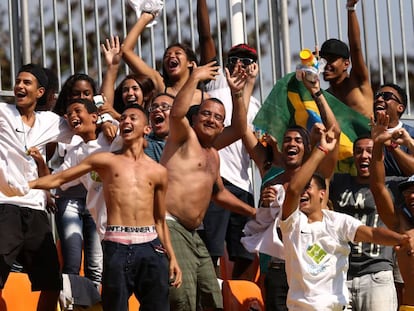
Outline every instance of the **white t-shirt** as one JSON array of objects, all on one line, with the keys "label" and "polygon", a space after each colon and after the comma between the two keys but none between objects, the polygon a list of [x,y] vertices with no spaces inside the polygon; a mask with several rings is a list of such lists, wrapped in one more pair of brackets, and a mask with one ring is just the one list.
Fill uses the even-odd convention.
[{"label": "white t-shirt", "polygon": [[[0,159],[6,163],[7,170],[5,174],[16,182],[30,181],[38,178],[38,171],[37,166],[32,157],[26,154],[26,150],[31,147],[37,147],[42,155],[45,157],[46,144],[50,142],[61,142],[70,143],[73,133],[65,120],[54,113],[49,111],[43,111],[35,112],[35,121],[32,128],[23,123],[21,116],[15,105],[0,102]],[[20,196],[7,197],[0,192],[0,204],[12,204],[40,210],[45,210],[45,190],[31,189],[27,195],[19,197]]]},{"label": "white t-shirt", "polygon": [[348,302],[348,290],[345,283],[348,266],[348,257],[350,250],[348,242],[353,241],[357,230],[362,224],[359,220],[345,214],[327,210],[323,210],[323,220],[319,222],[308,223],[308,217],[297,209],[285,220],[279,222],[283,237],[286,263],[286,270],[289,286],[287,305],[290,311],[316,310],[320,311],[329,310],[341,310]]},{"label": "white t-shirt", "polygon": [[[220,163],[220,173],[222,177],[238,187],[248,192],[253,193],[253,187],[252,187],[249,174],[250,158],[245,148],[240,139],[232,144],[220,150],[219,149]],[[226,78],[223,73],[222,69],[220,69],[216,79],[209,82],[206,86],[207,93],[212,97],[220,99],[223,103],[225,107],[226,115],[224,122],[225,126],[229,126],[231,121],[233,106],[232,102],[231,91],[228,85]],[[252,123],[260,107],[260,102],[251,95],[247,116],[248,125],[253,131],[253,127]]]},{"label": "white t-shirt", "polygon": [[285,191],[282,184],[278,184],[270,186],[275,189],[277,194],[275,201],[268,208],[262,207],[256,209],[256,214],[255,218],[248,221],[243,230],[245,235],[240,241],[247,250],[252,253],[260,252],[280,259],[284,259],[284,247],[277,230],[279,225],[283,202],[285,197]]}]

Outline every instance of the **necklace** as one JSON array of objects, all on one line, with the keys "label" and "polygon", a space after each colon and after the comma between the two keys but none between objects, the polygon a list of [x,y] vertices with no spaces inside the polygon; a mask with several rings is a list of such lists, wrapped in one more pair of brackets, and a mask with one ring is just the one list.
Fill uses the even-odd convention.
[{"label": "necklace", "polygon": [[24,151],[27,155],[28,153],[27,143],[26,132],[26,128],[22,118],[20,117],[22,128],[22,130],[21,131],[16,128],[16,131],[19,133],[23,134]]}]

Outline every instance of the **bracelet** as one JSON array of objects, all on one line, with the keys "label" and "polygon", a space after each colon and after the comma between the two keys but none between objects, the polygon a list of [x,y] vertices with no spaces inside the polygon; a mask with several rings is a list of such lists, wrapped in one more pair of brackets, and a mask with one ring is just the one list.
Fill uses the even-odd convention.
[{"label": "bracelet", "polygon": [[244,97],[243,96],[243,91],[238,91],[240,92],[233,93],[234,97],[237,99]]},{"label": "bracelet", "polygon": [[317,144],[316,147],[318,149],[324,153],[326,155],[328,155],[329,151],[330,150],[328,150],[319,144]]},{"label": "bracelet", "polygon": [[316,99],[322,95],[322,92],[320,88],[318,91],[311,95],[313,99]]},{"label": "bracelet", "polygon": [[391,144],[388,146],[386,146],[387,150],[391,151],[394,150],[399,147],[399,143],[398,145],[395,141],[391,141]]}]

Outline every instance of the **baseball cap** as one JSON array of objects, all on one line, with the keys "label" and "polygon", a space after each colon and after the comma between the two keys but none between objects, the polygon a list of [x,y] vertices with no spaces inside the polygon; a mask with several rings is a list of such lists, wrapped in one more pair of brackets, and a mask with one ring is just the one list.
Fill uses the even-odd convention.
[{"label": "baseball cap", "polygon": [[399,184],[398,186],[400,191],[402,192],[406,190],[410,187],[414,185],[414,175],[411,176],[406,180],[400,183]]},{"label": "baseball cap", "polygon": [[257,59],[257,50],[247,44],[244,43],[233,46],[228,53],[228,57],[235,56],[243,56],[252,58],[255,62]]},{"label": "baseball cap", "polygon": [[337,39],[329,39],[322,44],[322,45],[319,53],[322,58],[326,55],[332,55],[339,56],[343,58],[348,59],[350,56],[350,54],[348,46],[343,42]]},{"label": "baseball cap", "polygon": [[46,73],[42,67],[36,64],[27,64],[25,65],[24,65],[20,68],[18,73],[25,72],[31,73],[34,77],[35,76],[39,84],[39,86],[43,87],[47,87],[49,82],[48,77]]}]

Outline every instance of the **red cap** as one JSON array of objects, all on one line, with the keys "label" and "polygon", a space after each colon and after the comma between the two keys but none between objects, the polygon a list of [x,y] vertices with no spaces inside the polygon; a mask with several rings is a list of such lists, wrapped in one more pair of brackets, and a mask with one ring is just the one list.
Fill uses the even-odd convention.
[{"label": "red cap", "polygon": [[253,48],[248,45],[248,44],[243,43],[234,46],[230,49],[228,53],[228,57],[233,56],[246,56],[251,58],[255,60],[256,62],[257,58],[257,51]]}]

